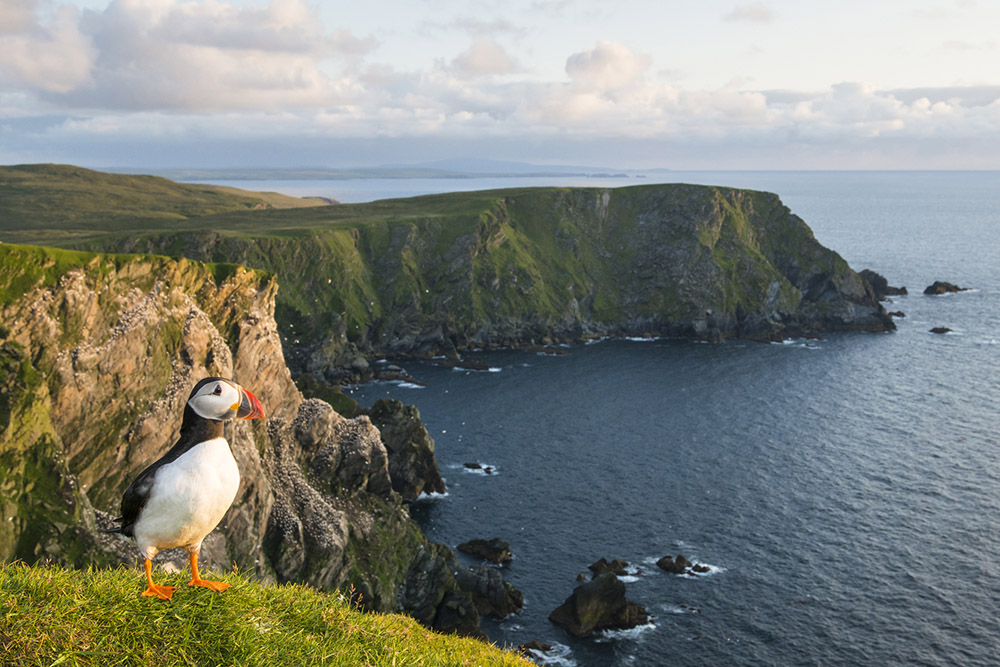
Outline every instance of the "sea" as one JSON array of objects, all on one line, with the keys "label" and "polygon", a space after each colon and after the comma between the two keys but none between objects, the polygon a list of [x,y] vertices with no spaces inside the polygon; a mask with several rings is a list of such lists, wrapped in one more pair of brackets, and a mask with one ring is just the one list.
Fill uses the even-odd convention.
[{"label": "sea", "polygon": [[[892,334],[841,333],[769,344],[735,340],[709,344],[678,340],[611,340],[568,346],[555,356],[521,351],[468,352],[463,358],[484,364],[486,370],[454,370],[411,360],[401,364],[419,383],[371,383],[347,389],[363,406],[387,395],[417,406],[433,438],[448,493],[416,500],[410,511],[431,540],[452,546],[475,538],[507,540],[515,557],[502,574],[525,595],[521,614],[483,624],[494,642],[512,646],[538,639],[552,648],[533,655],[540,664],[572,666],[750,665],[1000,665],[1000,240],[1000,172],[718,172],[660,172],[643,178],[461,179],[334,181],[299,184],[231,182],[239,187],[328,196],[346,202],[448,191],[531,185],[623,185],[658,182],[702,183],[773,191],[810,226],[821,243],[841,254],[855,270],[871,268],[910,292],[885,305],[902,313]],[[587,566],[601,558],[626,560],[626,596],[649,610],[649,625],[577,639],[549,622],[548,615],[570,595]],[[700,575],[673,575],[656,567],[658,558],[679,553],[709,569]],[[923,289],[938,279],[970,289],[943,296],[924,296]]]}]

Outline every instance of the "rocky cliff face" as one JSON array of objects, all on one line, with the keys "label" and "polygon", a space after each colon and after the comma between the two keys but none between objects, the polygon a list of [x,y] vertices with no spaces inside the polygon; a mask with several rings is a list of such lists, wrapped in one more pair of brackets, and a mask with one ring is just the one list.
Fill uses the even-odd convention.
[{"label": "rocky cliff face", "polygon": [[[869,287],[836,253],[818,244],[809,228],[773,194],[724,188],[682,185],[655,185],[621,188],[541,188],[444,195],[314,210],[307,222],[300,212],[262,212],[260,218],[208,217],[203,222],[216,230],[100,239],[99,247],[182,254],[206,261],[223,259],[276,271],[286,285],[279,297],[278,319],[296,369],[335,379],[367,373],[367,355],[447,354],[474,347],[535,345],[547,339],[574,340],[599,335],[652,335],[715,339],[732,337],[777,338],[813,331],[846,330],[886,331],[895,328]],[[290,231],[259,235],[261,225]]]},{"label": "rocky cliff face", "polygon": [[[136,550],[118,538],[99,533],[117,513],[122,489],[176,440],[184,403],[194,382],[207,374],[232,377],[258,395],[268,415],[266,423],[227,423],[227,434],[243,478],[235,502],[219,527],[205,542],[204,559],[226,568],[233,563],[265,580],[306,582],[324,589],[353,589],[369,609],[396,610],[411,563],[430,548],[391,485],[390,458],[379,432],[366,415],[346,420],[320,399],[303,400],[285,364],[273,314],[277,283],[271,275],[230,265],[212,266],[160,257],[96,255],[0,244],[0,468],[0,559],[53,560],[75,566],[137,561]],[[173,554],[177,565],[183,568],[184,554]]]}]

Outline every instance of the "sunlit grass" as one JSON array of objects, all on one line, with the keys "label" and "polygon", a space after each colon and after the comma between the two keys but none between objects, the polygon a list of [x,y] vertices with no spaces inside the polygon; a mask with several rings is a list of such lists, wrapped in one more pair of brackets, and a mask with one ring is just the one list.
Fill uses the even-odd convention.
[{"label": "sunlit grass", "polygon": [[415,665],[523,666],[533,664],[514,653],[473,639],[435,634],[404,615],[360,613],[343,594],[325,594],[297,585],[269,586],[250,581],[237,572],[210,576],[233,586],[223,594],[186,586],[186,574],[155,573],[156,582],[179,587],[171,602],[140,597],[145,581],[137,569],[74,571],[52,566],[29,566],[17,563],[0,566],[0,663],[15,665],[298,665],[392,666]]}]

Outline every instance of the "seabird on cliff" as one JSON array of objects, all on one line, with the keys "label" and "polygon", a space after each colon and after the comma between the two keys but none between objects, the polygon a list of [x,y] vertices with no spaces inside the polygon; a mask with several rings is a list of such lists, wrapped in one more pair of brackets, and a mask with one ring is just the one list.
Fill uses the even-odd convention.
[{"label": "seabird on cliff", "polygon": [[239,471],[223,431],[223,422],[232,419],[264,418],[263,407],[254,395],[231,380],[218,377],[210,377],[197,382],[185,406],[179,439],[167,453],[144,470],[124,492],[121,505],[120,527],[110,530],[133,538],[144,557],[147,588],[141,595],[169,600],[176,587],[154,585],[151,574],[152,560],[160,549],[184,546],[189,553],[192,578],[187,585],[204,587],[217,592],[227,589],[229,584],[204,580],[200,577],[197,562],[202,540],[217,526],[234,500],[240,481]]}]

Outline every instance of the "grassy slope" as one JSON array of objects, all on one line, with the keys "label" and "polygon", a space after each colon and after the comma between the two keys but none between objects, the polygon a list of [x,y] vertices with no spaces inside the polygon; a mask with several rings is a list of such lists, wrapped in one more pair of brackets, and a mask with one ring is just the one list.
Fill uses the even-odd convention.
[{"label": "grassy slope", "polygon": [[[144,217],[126,206],[109,221],[106,211],[82,211],[74,221],[50,220],[50,212],[40,208],[31,226],[0,223],[0,240],[113,252],[141,252],[236,263],[277,273],[283,286],[278,294],[277,319],[292,348],[300,341],[355,341],[364,349],[378,349],[442,325],[458,345],[469,344],[483,327],[501,327],[506,337],[518,323],[535,332],[560,330],[561,323],[583,320],[612,328],[631,321],[642,332],[648,319],[657,333],[681,333],[708,310],[726,316],[731,324],[747,313],[763,316],[765,300],[787,313],[795,310],[800,294],[774,266],[776,257],[806,276],[831,256],[772,194],[685,185],[642,185],[616,188],[523,188],[443,194],[359,204],[290,209],[209,211],[186,218]],[[51,178],[53,189],[69,188],[65,175]],[[776,281],[781,288],[775,297],[769,293]],[[39,189],[34,198],[44,201],[47,193]],[[842,261],[833,271],[850,272]],[[0,188],[0,214],[6,195]]]},{"label": "grassy slope", "polygon": [[111,174],[65,165],[39,164],[0,167],[0,230],[7,232],[42,228],[77,234],[90,230],[101,231],[142,228],[169,228],[189,218],[224,212],[272,208],[314,207],[322,205],[321,200],[297,198],[273,193],[259,193],[212,185],[184,184],[157,177]]},{"label": "grassy slope", "polygon": [[139,597],[144,584],[141,572],[127,569],[81,571],[10,564],[0,566],[0,652],[3,664],[48,665],[308,665],[369,666],[412,665],[527,666],[533,664],[515,654],[475,640],[436,634],[401,615],[360,613],[343,596],[323,594],[300,586],[261,586],[236,573],[210,576],[233,585],[222,595],[185,586],[187,575],[154,573],[157,583],[179,587],[171,602]]}]

